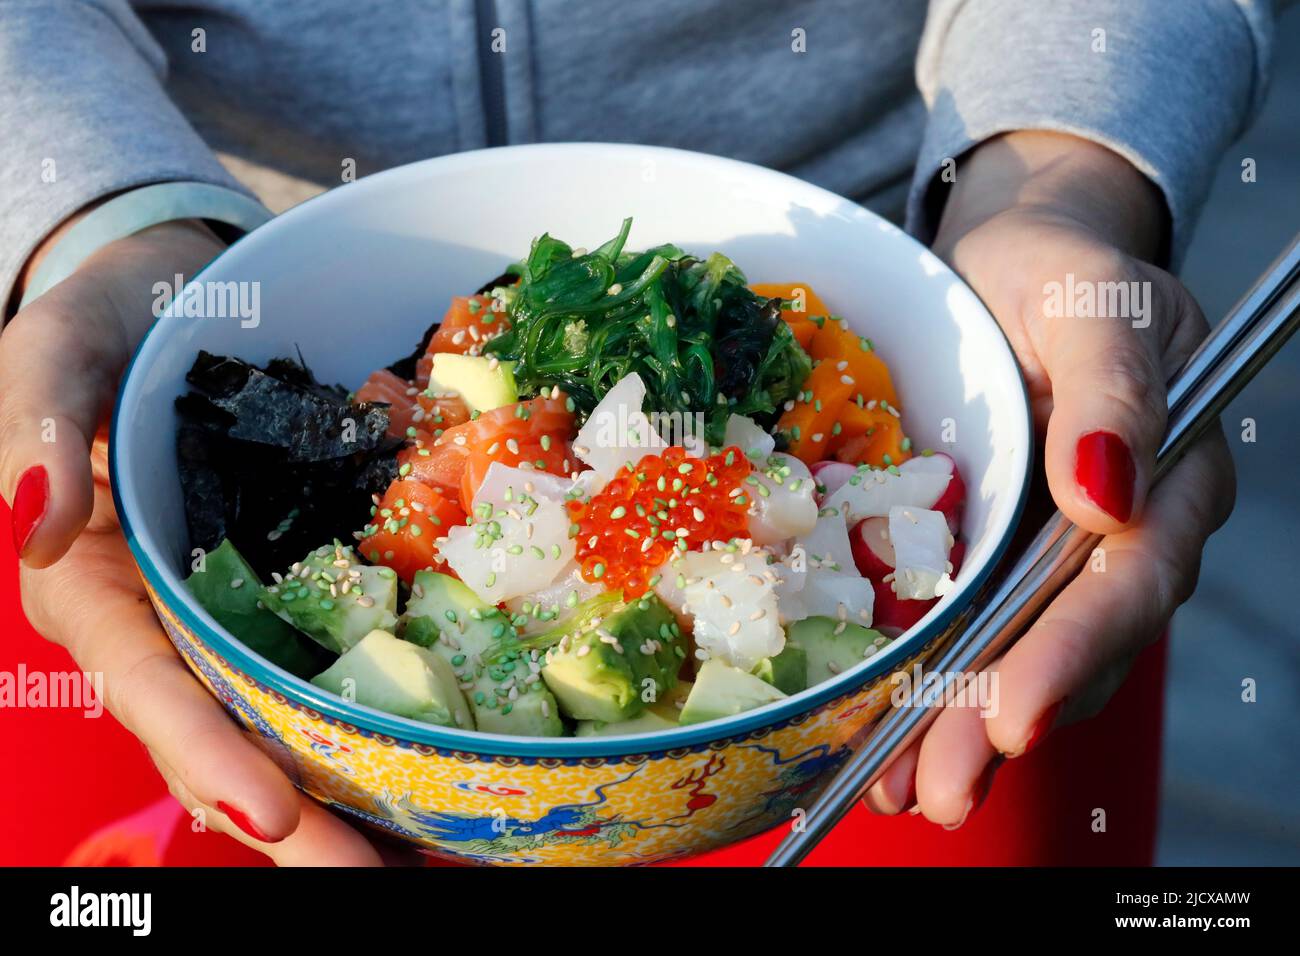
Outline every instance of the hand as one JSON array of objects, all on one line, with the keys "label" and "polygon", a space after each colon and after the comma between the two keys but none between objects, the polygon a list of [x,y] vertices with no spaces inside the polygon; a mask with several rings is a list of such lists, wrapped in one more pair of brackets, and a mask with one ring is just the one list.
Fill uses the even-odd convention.
[{"label": "hand", "polygon": [[[1152,490],[1155,456],[1166,426],[1166,381],[1207,334],[1207,322],[1189,293],[1173,276],[1143,260],[1158,254],[1164,209],[1157,190],[1126,161],[1100,146],[1058,134],[1014,133],[980,146],[959,171],[934,248],[970,283],[1002,326],[1024,372],[1040,441],[1044,432],[1046,480],[1056,506],[1081,527],[1103,535],[1104,572],[1087,568],[1058,595],[1031,629],[991,669],[998,672],[997,715],[984,718],[976,708],[946,708],[918,743],[892,765],[865,798],[872,810],[894,814],[915,805],[930,820],[950,827],[960,825],[985,796],[1000,760],[1020,756],[1054,727],[1096,714],[1122,683],[1137,652],[1160,636],[1175,610],[1194,591],[1203,544],[1230,514],[1236,485],[1226,441],[1217,426]],[[1128,315],[1097,319],[1053,310],[1047,291],[1070,280],[1076,290],[1088,283],[1137,283],[1142,299],[1130,299]]]},{"label": "hand", "polygon": [[192,675],[168,641],[152,611],[118,523],[108,486],[103,422],[113,402],[118,379],[137,342],[153,320],[154,283],[192,274],[219,253],[223,246],[202,224],[177,222],[157,226],[102,248],[67,279],[22,310],[0,334],[0,489],[13,507],[15,545],[22,560],[20,582],[24,612],[37,631],[66,648],[85,672],[102,674],[107,707],[146,747],[173,794],[190,811],[203,807],[206,825],[265,852],[281,864],[378,864],[380,856],[360,834],[300,794],[273,762],[249,740]]}]

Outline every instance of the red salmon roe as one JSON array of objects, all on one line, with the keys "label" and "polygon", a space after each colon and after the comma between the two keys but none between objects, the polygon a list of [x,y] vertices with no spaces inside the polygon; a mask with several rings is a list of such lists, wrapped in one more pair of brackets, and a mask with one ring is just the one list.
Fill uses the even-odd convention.
[{"label": "red salmon roe", "polygon": [[750,499],[743,486],[752,469],[741,450],[732,446],[706,458],[687,457],[684,449],[675,445],[661,453],[644,456],[631,471],[624,469],[598,494],[586,501],[572,500],[565,505],[576,529],[577,557],[584,580],[623,590],[625,598],[639,597],[649,589],[651,575],[670,558],[674,550],[702,550],[703,542],[748,537],[746,515]]}]

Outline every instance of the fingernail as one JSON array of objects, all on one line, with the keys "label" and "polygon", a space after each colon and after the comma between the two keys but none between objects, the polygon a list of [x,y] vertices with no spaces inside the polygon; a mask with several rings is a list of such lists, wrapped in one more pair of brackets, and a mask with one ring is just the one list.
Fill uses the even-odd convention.
[{"label": "fingernail", "polygon": [[1122,439],[1112,431],[1098,430],[1086,434],[1079,439],[1076,450],[1076,481],[1091,501],[1118,521],[1127,522],[1132,512],[1136,471],[1132,455]]},{"label": "fingernail", "polygon": [[264,833],[255,825],[247,814],[235,807],[223,801],[218,801],[217,809],[231,820],[237,826],[250,837],[261,842],[279,842],[279,839],[273,839]]},{"label": "fingernail", "polygon": [[947,831],[954,831],[960,828],[965,822],[973,807],[973,799],[968,799],[962,815],[958,822],[951,824],[947,824],[943,825],[943,829]]},{"label": "fingernail", "polygon": [[12,510],[13,539],[16,552],[22,558],[25,548],[48,511],[49,491],[48,473],[42,464],[27,468],[20,477],[14,494]]},{"label": "fingernail", "polygon": [[976,783],[960,820],[956,824],[944,825],[944,829],[950,831],[956,830],[963,826],[974,812],[978,810],[985,800],[990,790],[993,778],[1003,758],[995,757],[985,768]]},{"label": "fingernail", "polygon": [[1046,736],[1054,726],[1063,705],[1064,701],[1058,701],[1045,710],[1033,727],[1021,754],[1027,753],[1035,748]]}]

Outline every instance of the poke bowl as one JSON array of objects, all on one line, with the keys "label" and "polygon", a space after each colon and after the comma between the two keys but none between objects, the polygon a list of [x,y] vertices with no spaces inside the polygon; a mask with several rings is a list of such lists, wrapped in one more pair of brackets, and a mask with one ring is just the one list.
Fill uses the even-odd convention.
[{"label": "poke bowl", "polygon": [[[123,529],[162,625],[192,671],[304,792],[346,817],[448,860],[497,864],[613,865],[657,862],[714,849],[791,820],[820,790],[889,705],[898,680],[932,653],[1007,549],[1026,497],[1032,454],[1030,411],[1014,356],[993,318],[953,271],[896,227],[847,199],[774,171],[707,155],[631,145],[559,144],[502,148],[426,160],[349,183],[286,212],[236,243],[187,284],[143,340],[122,383],[110,440],[111,480]],[[656,407],[689,413],[695,434],[651,440]]]}]

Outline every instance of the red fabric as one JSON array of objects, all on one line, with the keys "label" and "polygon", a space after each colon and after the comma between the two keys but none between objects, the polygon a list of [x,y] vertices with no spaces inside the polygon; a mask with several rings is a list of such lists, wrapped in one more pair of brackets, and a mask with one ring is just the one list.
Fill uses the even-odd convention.
[{"label": "red fabric", "polygon": [[[1130,677],[1103,714],[1093,720],[1055,732],[1033,753],[1002,765],[985,805],[958,831],[948,832],[918,817],[879,818],[858,807],[815,852],[809,862],[826,865],[1146,865],[1152,861],[1156,825],[1166,640],[1162,640],[1141,654]],[[193,832],[190,819],[168,794],[142,746],[106,713],[96,720],[66,709],[0,709],[0,766],[7,768],[0,789],[0,865],[59,865],[64,863],[158,865],[263,865],[263,858],[223,835]],[[76,669],[66,652],[43,641],[24,620],[19,600],[17,562],[11,543],[8,511],[0,507],[0,671],[15,673],[21,661],[28,670],[65,671]],[[783,833],[773,832],[678,865],[753,865],[762,862]],[[1098,807],[1106,812],[1106,832],[1093,832],[1093,814]]]}]

